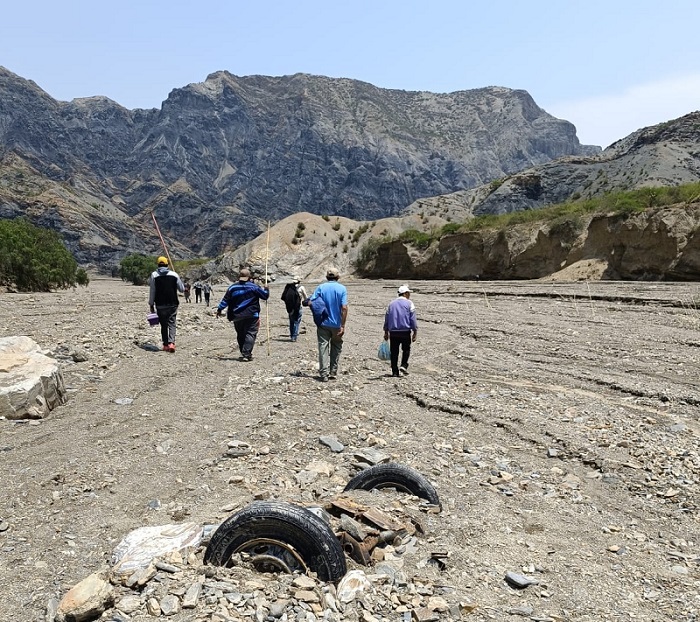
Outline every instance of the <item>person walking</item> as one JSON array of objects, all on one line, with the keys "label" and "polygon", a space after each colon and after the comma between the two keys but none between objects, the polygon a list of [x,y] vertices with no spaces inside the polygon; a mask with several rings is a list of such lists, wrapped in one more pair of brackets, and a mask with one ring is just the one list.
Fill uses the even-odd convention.
[{"label": "person walking", "polygon": [[[415,306],[410,300],[411,290],[405,283],[398,288],[398,297],[388,305],[385,315],[384,324],[384,340],[389,340],[390,346],[392,376],[397,377],[401,374],[407,375],[411,348],[411,343],[417,340],[417,322]],[[401,349],[401,364],[399,367],[398,360]]]},{"label": "person walking", "polygon": [[313,311],[319,307],[316,301],[320,299],[325,307],[325,318],[317,322],[317,332],[320,381],[326,382],[337,378],[339,361],[342,348],[348,311],[348,305],[347,288],[338,282],[340,274],[336,267],[328,267],[326,274],[327,282],[320,284],[305,302],[305,306],[310,306],[315,316],[318,314]]},{"label": "person walking", "polygon": [[186,303],[191,303],[191,284],[187,280],[184,284],[184,294]]},{"label": "person walking", "polygon": [[308,298],[306,291],[298,277],[292,277],[292,281],[286,285],[281,297],[285,304],[289,319],[290,340],[295,343],[298,337],[302,316],[302,302]]},{"label": "person walking", "polygon": [[175,353],[176,319],[179,302],[178,292],[184,293],[184,285],[179,275],[175,272],[169,269],[169,263],[167,257],[161,256],[157,260],[158,269],[149,276],[149,305],[151,313],[156,312],[160,323],[163,346],[163,351]]},{"label": "person walking", "polygon": [[231,285],[227,290],[217,308],[217,317],[221,317],[223,309],[227,309],[227,319],[233,322],[237,337],[237,341],[242,360],[251,361],[253,357],[253,351],[260,324],[260,300],[267,300],[269,296],[269,288],[256,285],[252,280],[249,269],[244,268],[240,270],[238,282]]},{"label": "person walking", "polygon": [[213,290],[212,286],[209,282],[205,281],[202,285],[202,291],[203,293],[206,306],[209,307],[210,303],[210,296]]},{"label": "person walking", "polygon": [[197,280],[195,282],[193,286],[195,293],[195,303],[197,303],[201,302],[202,296],[202,285],[201,281]]}]

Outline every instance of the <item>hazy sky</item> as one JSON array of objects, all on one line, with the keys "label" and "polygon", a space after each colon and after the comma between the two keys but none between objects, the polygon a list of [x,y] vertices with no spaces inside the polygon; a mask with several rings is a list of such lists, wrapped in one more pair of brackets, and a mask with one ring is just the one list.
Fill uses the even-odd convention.
[{"label": "hazy sky", "polygon": [[384,88],[448,92],[494,85],[527,90],[543,109],[576,125],[581,143],[605,146],[637,129],[675,118],[700,108],[700,0],[506,0],[485,2],[478,0],[294,0],[120,0],[116,2],[77,0],[29,0],[4,4],[0,26],[0,65],[33,81],[58,100],[104,94],[127,108],[159,107],[172,89],[203,81],[209,73],[224,69],[236,75],[285,75],[300,72],[362,80]]}]

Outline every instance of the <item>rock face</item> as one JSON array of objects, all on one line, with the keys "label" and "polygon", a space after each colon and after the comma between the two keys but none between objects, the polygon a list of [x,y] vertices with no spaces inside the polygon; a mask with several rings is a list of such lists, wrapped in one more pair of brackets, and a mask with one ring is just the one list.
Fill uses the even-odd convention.
[{"label": "rock face", "polygon": [[653,186],[673,186],[700,181],[700,112],[694,112],[669,122],[642,129],[608,147],[602,154],[591,157],[566,157],[527,169],[504,178],[472,189],[416,201],[406,210],[407,214],[422,214],[459,222],[474,215],[507,213],[538,208],[548,205],[597,196],[608,192],[629,190]]},{"label": "rock face", "polygon": [[374,257],[362,270],[362,276],[406,279],[429,278],[452,279],[533,279],[545,277],[566,270],[573,274],[572,266],[598,265],[598,272],[582,271],[584,278],[656,280],[697,280],[700,269],[700,203],[651,210],[635,215],[600,215],[568,220],[555,224],[537,224],[517,225],[505,230],[485,230],[445,236],[423,251],[398,241],[379,246]]},{"label": "rock face", "polygon": [[62,372],[56,361],[42,354],[38,345],[29,337],[0,337],[0,415],[9,419],[36,419],[45,417],[52,409],[65,402],[65,391]]},{"label": "rock face", "polygon": [[212,74],[204,82],[173,90],[160,110],[128,110],[101,96],[59,103],[34,84],[0,67],[0,218],[25,214],[38,223],[61,231],[78,260],[107,264],[128,251],[157,249],[149,214],[154,211],[165,234],[182,245],[179,251],[216,255],[254,237],[271,221],[302,211],[366,220],[395,215],[416,199],[469,188],[563,156],[592,154],[599,148],[580,146],[573,125],[543,112],[525,91],[494,87],[444,94],[380,89],[358,81],[305,75],[236,77],[225,71]]}]

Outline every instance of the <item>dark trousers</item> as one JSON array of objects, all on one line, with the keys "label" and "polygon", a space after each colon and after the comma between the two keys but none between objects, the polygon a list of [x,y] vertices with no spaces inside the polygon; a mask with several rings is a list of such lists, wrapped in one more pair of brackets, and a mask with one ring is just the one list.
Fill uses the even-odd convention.
[{"label": "dark trousers", "polygon": [[411,343],[411,331],[392,331],[389,336],[390,336],[391,369],[393,374],[399,374],[399,368],[398,361],[399,355],[399,350],[402,350],[401,366],[407,369],[410,355]]},{"label": "dark trousers", "polygon": [[237,337],[238,345],[242,356],[252,356],[253,347],[254,347],[259,328],[259,318],[255,317],[236,320],[233,322]]},{"label": "dark trousers", "polygon": [[202,293],[201,289],[195,288],[195,302],[197,303],[201,302],[202,297]]},{"label": "dark trousers", "polygon": [[176,305],[169,305],[167,306],[158,306],[156,309],[161,329],[161,333],[163,345],[166,345],[170,343],[175,343],[176,329],[176,317],[178,306]]},{"label": "dark trousers", "polygon": [[210,292],[206,292],[205,290],[204,295],[204,297],[207,308],[208,307],[210,303]]}]

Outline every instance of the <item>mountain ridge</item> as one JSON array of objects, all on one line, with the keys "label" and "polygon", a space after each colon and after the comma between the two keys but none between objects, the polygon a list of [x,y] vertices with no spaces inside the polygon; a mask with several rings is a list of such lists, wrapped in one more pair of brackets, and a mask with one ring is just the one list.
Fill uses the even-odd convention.
[{"label": "mountain ridge", "polygon": [[[598,149],[578,143],[573,125],[545,113],[525,91],[493,87],[442,94],[384,89],[355,80],[298,74],[291,76],[235,76],[224,70],[210,74],[205,81],[173,89],[160,108],[129,110],[100,95],[60,103],[32,82],[0,68],[0,163],[5,165],[0,186],[0,218],[25,214],[30,201],[13,185],[12,156],[18,157],[37,178],[43,177],[57,184],[52,193],[64,197],[50,206],[52,214],[40,213],[40,198],[32,200],[33,217],[63,231],[78,261],[109,262],[130,251],[151,249],[153,242],[145,232],[153,211],[167,236],[178,241],[185,253],[213,256],[234,248],[264,230],[266,224],[302,210],[363,220],[397,215],[415,199],[471,186],[565,154],[585,155]],[[132,220],[132,236],[110,225],[111,215],[119,213],[119,220]],[[71,213],[84,216],[83,229],[71,230]],[[101,241],[93,235],[96,228],[108,232]],[[99,212],[100,224],[86,204]]]}]

